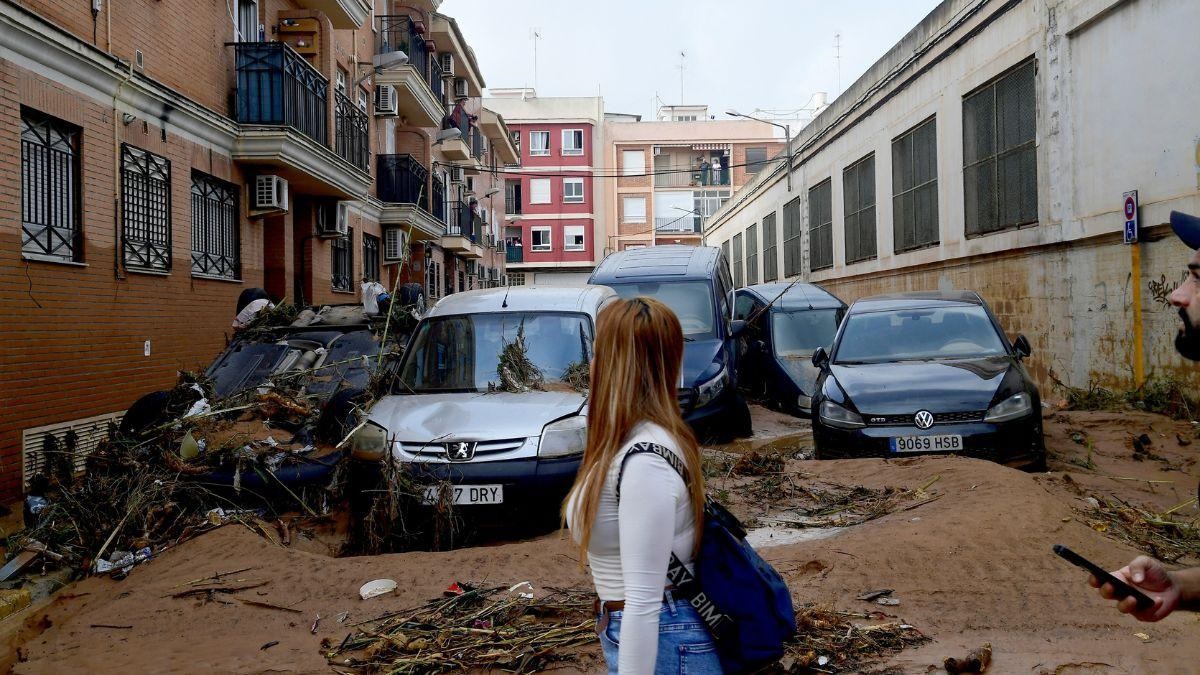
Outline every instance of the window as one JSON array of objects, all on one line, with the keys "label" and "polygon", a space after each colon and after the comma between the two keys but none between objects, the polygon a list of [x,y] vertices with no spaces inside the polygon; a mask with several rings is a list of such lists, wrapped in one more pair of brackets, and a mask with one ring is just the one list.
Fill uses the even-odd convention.
[{"label": "window", "polygon": [[646,201],[644,197],[623,197],[623,201],[622,222],[629,223],[646,223]]},{"label": "window", "polygon": [[934,117],[909,131],[892,142],[894,251],[898,253],[930,246],[939,243],[937,195],[937,180],[936,121]]},{"label": "window", "polygon": [[380,282],[380,242],[379,238],[369,234],[363,234],[363,278],[369,281]]},{"label": "window", "polygon": [[827,179],[809,190],[809,228],[810,272],[833,267],[831,195],[831,179]]},{"label": "window", "polygon": [[845,256],[847,264],[875,258],[877,253],[875,202],[875,177],[874,154],[872,153],[846,168],[843,173],[844,232],[845,240]]},{"label": "window", "polygon": [[521,286],[525,285],[526,276],[525,273],[517,272],[511,272],[507,274],[508,286]]},{"label": "window", "polygon": [[360,87],[357,90],[357,105],[361,111],[366,112],[368,104],[368,96],[364,89]]},{"label": "window", "polygon": [[246,42],[257,42],[259,39],[259,17],[257,0],[238,0],[238,9],[237,28],[239,32],[239,41]]},{"label": "window", "polygon": [[546,156],[550,155],[549,143],[550,131],[529,131],[530,143],[530,156]]},{"label": "window", "polygon": [[645,174],[645,153],[641,150],[626,150],[622,152],[622,175],[627,176],[639,176]]},{"label": "window", "polygon": [[963,125],[965,228],[967,236],[996,232],[1037,222],[1036,112],[1035,61],[1029,60],[966,97],[963,102]]},{"label": "window", "polygon": [[507,180],[505,183],[505,214],[522,214],[521,184],[520,180]]},{"label": "window", "polygon": [[733,283],[735,288],[740,288],[744,286],[743,279],[743,269],[744,265],[743,256],[742,233],[734,234],[732,247],[733,255]]},{"label": "window", "polygon": [[582,251],[586,250],[585,237],[585,227],[581,225],[579,226],[566,226],[564,229],[564,251]]},{"label": "window", "polygon": [[758,241],[757,224],[751,224],[746,231],[746,281],[747,285],[753,285],[758,283]]},{"label": "window", "polygon": [[128,145],[122,145],[122,177],[124,261],[128,267],[167,272],[171,265],[170,180],[170,161],[163,157]]},{"label": "window", "polygon": [[790,277],[800,274],[802,270],[802,259],[801,212],[800,197],[797,197],[784,205],[783,212],[784,277]]},{"label": "window", "polygon": [[519,157],[521,146],[521,131],[511,131],[510,133],[512,141],[517,151]]},{"label": "window", "polygon": [[530,204],[551,204],[550,178],[530,178]]},{"label": "window", "polygon": [[336,72],[335,83],[335,91],[344,95],[346,94],[347,88],[347,72],[339,67]]},{"label": "window", "polygon": [[747,148],[745,152],[746,173],[752,174],[757,173],[765,164],[767,160],[767,149],[761,148]]},{"label": "window", "polygon": [[726,265],[731,264],[732,259],[731,256],[730,246],[731,242],[730,240],[725,240],[722,244],[722,252],[726,261]]},{"label": "window", "polygon": [[552,251],[551,227],[540,226],[531,228],[531,251],[538,252]]},{"label": "window", "polygon": [[564,156],[574,156],[583,155],[584,151],[583,146],[583,130],[579,129],[564,129],[562,132],[562,145],[561,154]]},{"label": "window", "polygon": [[584,182],[582,178],[563,178],[563,203],[584,203]]},{"label": "window", "polygon": [[192,171],[191,198],[192,221],[191,236],[191,251],[192,273],[231,279],[239,279],[240,272],[239,249],[239,212],[237,198],[239,188],[201,172]]},{"label": "window", "polygon": [[353,228],[350,228],[346,237],[342,237],[332,240],[331,249],[331,275],[332,289],[336,291],[343,291],[348,292],[352,290],[352,269],[353,271],[351,244],[353,240]]},{"label": "window", "polygon": [[82,237],[80,225],[80,158],[79,149],[80,131],[77,127],[34,111],[22,108],[21,145],[21,168],[22,254],[69,262],[82,260]]},{"label": "window", "polygon": [[763,282],[770,282],[778,279],[777,243],[776,214],[773,212],[764,216],[762,223],[763,253]]}]

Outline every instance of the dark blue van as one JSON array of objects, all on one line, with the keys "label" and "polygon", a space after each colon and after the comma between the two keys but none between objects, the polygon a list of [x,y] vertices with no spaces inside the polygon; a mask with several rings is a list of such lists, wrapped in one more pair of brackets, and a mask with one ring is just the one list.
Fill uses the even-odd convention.
[{"label": "dark blue van", "polygon": [[744,322],[732,320],[730,301],[733,286],[726,259],[719,248],[676,245],[664,245],[613,253],[599,263],[588,283],[612,287],[623,299],[641,296],[653,297],[670,307],[679,318],[684,335],[685,346],[679,393],[679,400],[685,418],[702,440],[724,441],[751,434],[751,421],[746,402],[737,390],[738,347],[736,338],[744,328]]}]

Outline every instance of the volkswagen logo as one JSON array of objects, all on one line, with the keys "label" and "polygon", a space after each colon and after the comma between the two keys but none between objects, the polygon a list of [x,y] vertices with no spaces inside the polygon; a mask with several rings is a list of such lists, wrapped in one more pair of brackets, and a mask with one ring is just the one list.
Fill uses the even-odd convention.
[{"label": "volkswagen logo", "polygon": [[934,418],[933,414],[926,410],[919,410],[914,417],[914,421],[916,426],[921,429],[930,429],[934,424]]},{"label": "volkswagen logo", "polygon": [[446,443],[446,453],[449,461],[456,462],[470,461],[474,456],[476,448],[476,444],[467,442]]}]

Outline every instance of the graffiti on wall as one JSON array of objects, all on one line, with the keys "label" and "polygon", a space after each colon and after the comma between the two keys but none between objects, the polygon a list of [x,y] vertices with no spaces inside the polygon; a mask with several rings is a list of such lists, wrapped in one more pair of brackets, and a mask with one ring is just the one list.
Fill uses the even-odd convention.
[{"label": "graffiti on wall", "polygon": [[1169,282],[1164,274],[1157,280],[1152,279],[1148,281],[1147,287],[1152,299],[1158,304],[1166,308],[1170,307],[1169,295],[1175,290],[1185,281],[1189,272],[1184,271],[1179,280],[1174,282]]}]

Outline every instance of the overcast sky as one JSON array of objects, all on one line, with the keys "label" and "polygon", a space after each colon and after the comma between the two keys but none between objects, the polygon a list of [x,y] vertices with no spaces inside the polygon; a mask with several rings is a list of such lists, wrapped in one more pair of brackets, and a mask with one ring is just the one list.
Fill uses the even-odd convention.
[{"label": "overcast sky", "polygon": [[[683,104],[706,103],[717,116],[730,107],[746,114],[754,110],[793,110],[805,106],[814,92],[826,91],[831,101],[935,7],[939,0],[690,0],[501,0],[445,0],[438,11],[454,17],[476,54],[488,87],[517,87],[534,85],[532,29],[539,30],[537,88],[539,96],[604,96],[606,111],[636,113],[651,120],[656,93],[664,104],[680,103],[680,51],[685,53]],[[840,83],[834,45],[836,33],[840,33]]]}]

